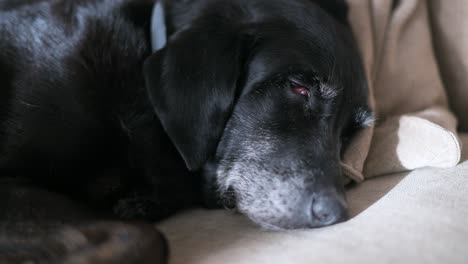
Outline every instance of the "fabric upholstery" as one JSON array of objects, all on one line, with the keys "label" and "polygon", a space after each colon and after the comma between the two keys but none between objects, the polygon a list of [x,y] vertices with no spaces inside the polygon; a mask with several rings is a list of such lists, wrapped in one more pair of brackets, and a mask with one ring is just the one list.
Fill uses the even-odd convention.
[{"label": "fabric upholstery", "polygon": [[468,20],[468,5],[466,0],[430,0],[429,4],[433,31],[435,50],[439,63],[441,72],[448,96],[450,104],[453,110],[459,118],[460,124],[459,128],[464,131],[468,131],[468,36],[467,32]]},{"label": "fabric upholstery", "polygon": [[[407,174],[398,174],[370,179],[351,188],[348,192],[351,213],[355,216],[347,222],[326,228],[278,232],[262,231],[243,217],[223,210],[214,211],[196,210],[183,213],[158,225],[168,237],[171,249],[171,264],[201,263],[208,264],[252,264],[279,264],[340,263],[347,264],[386,263],[411,263],[438,264],[442,263],[463,264],[468,262],[468,226],[466,222],[468,213],[468,160],[455,168],[444,169],[426,168],[417,170]],[[468,145],[468,134],[460,136]],[[468,159],[468,151],[464,150],[464,160]]]},{"label": "fabric upholstery", "polygon": [[460,145],[456,134],[457,120],[449,110],[444,86],[439,73],[439,66],[433,52],[431,24],[429,20],[427,0],[348,0],[350,7],[350,20],[363,58],[371,93],[371,103],[377,114],[377,125],[361,133],[346,151],[343,161],[345,173],[357,181],[376,176],[411,170],[428,166],[445,168],[455,166],[460,160]]}]

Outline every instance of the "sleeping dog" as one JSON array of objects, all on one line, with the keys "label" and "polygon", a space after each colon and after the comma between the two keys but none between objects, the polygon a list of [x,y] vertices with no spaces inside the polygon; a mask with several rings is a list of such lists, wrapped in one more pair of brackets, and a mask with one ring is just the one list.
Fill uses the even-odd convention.
[{"label": "sleeping dog", "polygon": [[122,263],[144,263],[164,259],[167,254],[164,239],[153,229],[135,220],[157,221],[183,208],[202,203],[206,206],[234,208],[262,227],[269,229],[286,229],[319,227],[344,221],[347,217],[339,155],[355,132],[369,124],[372,115],[367,103],[367,86],[361,61],[346,18],[346,6],[343,0],[178,0],[156,2],[145,0],[7,0],[0,2],[0,197],[0,260],[78,263]]}]

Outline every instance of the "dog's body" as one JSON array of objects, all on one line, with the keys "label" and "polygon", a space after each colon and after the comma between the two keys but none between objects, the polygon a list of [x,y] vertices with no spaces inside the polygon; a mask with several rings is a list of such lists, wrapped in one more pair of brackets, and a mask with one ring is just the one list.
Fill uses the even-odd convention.
[{"label": "dog's body", "polygon": [[[31,1],[38,3],[3,7],[0,29],[2,38],[0,58],[2,77],[0,144],[0,166],[3,176],[26,177],[48,188],[58,189],[81,199],[87,196],[95,203],[101,201],[106,208],[126,194],[132,197],[156,194],[171,189],[171,202],[179,195],[189,195],[187,191],[174,191],[191,177],[180,181],[173,178],[186,176],[188,172],[163,130],[147,97],[142,72],[143,61],[151,54],[149,39],[149,23],[152,7],[152,3],[126,3],[120,1]],[[157,180],[167,182],[151,183],[155,175],[171,175]],[[157,212],[148,212],[140,217],[159,218],[159,215],[147,215]],[[121,211],[122,216],[134,217],[133,213]],[[150,188],[164,186],[157,191]],[[177,184],[170,187],[170,180]],[[164,202],[163,197],[155,199]]]},{"label": "dog's body", "polygon": [[[46,263],[83,258],[81,263],[91,263],[92,255],[99,255],[99,250],[113,252],[116,259],[140,253],[150,263],[155,260],[148,252],[165,256],[164,245],[157,236],[141,225],[91,224],[95,221],[113,220],[113,211],[124,218],[146,218],[153,220],[166,216],[195,199],[187,188],[194,188],[191,177],[187,178],[188,171],[163,132],[146,95],[142,70],[144,59],[150,55],[149,22],[153,3],[147,2],[126,3],[122,1],[33,1],[0,1],[0,168],[2,187],[2,197],[0,237],[0,262],[42,261]],[[108,233],[109,238],[128,233],[128,252],[122,252],[106,239],[106,246],[87,256],[82,250],[94,243],[92,233]],[[65,230],[63,235],[51,236],[56,230],[63,228],[63,224],[77,228]],[[82,243],[72,249],[56,246],[62,243]],[[149,174],[169,176],[159,178],[157,184],[145,176]],[[156,236],[156,242],[150,241],[146,247],[144,240]],[[150,200],[162,202],[156,207]],[[141,259],[135,258],[135,263],[143,263]],[[132,246],[143,241],[138,248]],[[150,198],[151,193],[160,196]],[[154,191],[153,186],[162,188]]]},{"label": "dog's body", "polygon": [[[112,218],[157,220],[200,201],[199,189],[203,186],[206,203],[217,206],[232,203],[259,225],[270,228],[295,228],[321,226],[341,221],[345,218],[339,161],[344,138],[366,124],[372,114],[368,111],[365,79],[347,23],[343,1],[322,1],[302,0],[288,1],[234,0],[165,1],[165,29],[169,38],[167,46],[158,51],[151,50],[153,1],[131,0],[0,1],[0,171],[5,192],[5,209],[9,211],[37,205],[42,208],[18,214],[3,213],[4,228],[26,221],[43,230],[38,223],[50,220],[47,213],[33,213],[48,207],[36,199],[49,199],[47,193],[58,192],[98,213],[75,218],[85,221]],[[62,216],[53,211],[54,221],[76,225],[65,212]],[[129,243],[138,240],[142,227],[136,224],[137,235]],[[147,244],[157,243],[163,251],[162,244],[156,238]]]}]

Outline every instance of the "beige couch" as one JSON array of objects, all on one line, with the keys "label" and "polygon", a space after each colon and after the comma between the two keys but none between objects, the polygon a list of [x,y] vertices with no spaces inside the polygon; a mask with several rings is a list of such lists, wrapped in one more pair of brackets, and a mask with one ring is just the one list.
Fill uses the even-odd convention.
[{"label": "beige couch", "polygon": [[[464,264],[468,263],[468,151],[463,154],[463,162],[453,169],[421,169],[409,173],[392,175],[370,179],[349,190],[348,197],[353,218],[345,223],[321,229],[278,232],[262,231],[242,217],[225,211],[210,211],[198,210],[181,214],[159,225],[169,239],[171,248],[171,263],[176,264],[194,263],[215,264],[231,264],[314,263],[359,263],[417,263],[434,264],[457,263]],[[463,140],[468,146],[468,135],[463,135]]]},{"label": "beige couch", "polygon": [[[369,179],[349,189],[348,194],[352,219],[344,223],[320,229],[273,232],[260,230],[242,216],[221,210],[217,211],[197,210],[180,214],[158,225],[168,237],[171,248],[171,264],[200,263],[208,264],[273,263],[359,263],[423,263],[427,264],[468,263],[468,151],[464,149],[460,165],[449,169],[423,168],[404,173],[386,175]],[[389,19],[387,26],[396,26],[432,35],[437,61],[435,66],[427,64],[432,72],[431,79],[439,70],[451,108],[458,117],[461,129],[468,130],[468,2],[464,0],[405,0],[399,2],[422,16],[418,19],[407,19],[402,23],[398,23],[399,17],[409,13],[402,9]],[[383,16],[374,16],[383,10],[379,4],[385,3],[390,7],[393,0],[348,0],[357,5],[371,7],[374,13],[368,17],[373,21]],[[387,151],[374,151],[368,153],[374,161],[374,171],[389,165],[384,157],[376,156]],[[395,30],[390,28],[386,37],[395,35],[398,41],[415,35],[409,33],[404,37],[401,29]],[[423,31],[417,29],[426,19],[425,8],[429,10],[431,30]],[[379,78],[374,80],[377,109],[383,105],[379,103]],[[468,146],[468,134],[460,133],[460,142]],[[432,52],[432,46],[424,39],[426,49]],[[389,47],[388,54],[399,50]],[[435,152],[433,157],[441,158],[442,154]],[[427,148],[423,148],[420,154],[425,156]],[[359,15],[357,23],[365,24]],[[418,151],[405,157],[418,156]],[[391,55],[389,59],[389,66],[394,59]],[[422,85],[413,89],[426,89]],[[449,130],[452,125],[445,125]],[[434,142],[439,140],[436,135]]]}]

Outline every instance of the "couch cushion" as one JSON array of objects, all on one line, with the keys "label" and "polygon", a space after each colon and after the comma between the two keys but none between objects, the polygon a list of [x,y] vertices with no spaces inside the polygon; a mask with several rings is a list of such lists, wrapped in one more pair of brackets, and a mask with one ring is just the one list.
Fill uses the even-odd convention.
[{"label": "couch cushion", "polygon": [[[172,254],[170,263],[202,263],[206,264],[231,263],[235,264],[246,263],[357,263],[435,263],[468,263],[468,228],[466,221],[468,214],[468,161],[456,167],[449,169],[424,168],[410,173],[380,177],[366,181],[349,190],[348,195],[351,212],[355,217],[344,223],[320,229],[276,232],[262,231],[242,216],[224,211],[211,211],[199,210],[183,213],[158,225],[169,238]],[[468,144],[468,135],[461,135],[462,140]],[[464,151],[464,158],[468,159],[468,152]]]},{"label": "couch cushion", "polygon": [[[350,8],[349,18],[362,56],[368,80],[371,97],[370,104],[375,109],[378,121],[375,128],[369,128],[356,136],[343,156],[344,172],[355,180],[417,169],[428,166],[443,168],[455,166],[459,162],[460,150],[456,135],[456,117],[449,111],[445,89],[441,79],[438,62],[435,57],[432,38],[432,32],[428,12],[428,0],[407,0],[403,1],[385,0],[347,0]],[[458,84],[465,88],[466,81]]]},{"label": "couch cushion", "polygon": [[448,1],[434,0],[428,2],[430,7],[433,32],[433,38],[435,46],[435,50],[439,63],[439,68],[441,72],[451,106],[459,118],[460,125],[460,129],[468,132],[468,34],[466,34],[466,28],[468,24],[468,5],[466,0],[454,0]]}]

